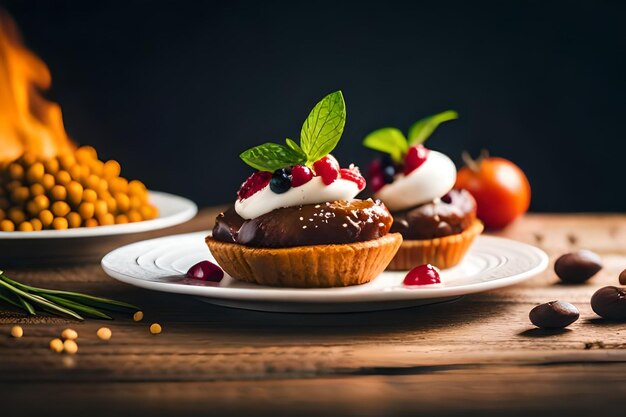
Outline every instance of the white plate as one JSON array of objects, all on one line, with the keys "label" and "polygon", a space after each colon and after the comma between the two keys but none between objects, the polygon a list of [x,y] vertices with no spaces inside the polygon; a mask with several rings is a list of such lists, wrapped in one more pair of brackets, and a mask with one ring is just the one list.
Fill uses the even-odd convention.
[{"label": "white plate", "polygon": [[244,283],[227,276],[219,283],[207,282],[183,277],[189,267],[202,260],[214,260],[204,242],[207,231],[148,240],[128,245],[112,251],[103,258],[101,264],[106,273],[117,280],[146,289],[197,296],[210,303],[232,307],[265,311],[288,312],[337,312],[382,310],[434,303],[455,299],[463,295],[490,290],[516,284],[545,270],[548,264],[548,257],[543,251],[532,246],[507,239],[485,236],[478,236],[461,265],[441,272],[442,284],[434,286],[408,287],[401,284],[406,272],[384,272],[370,283],[359,286],[317,289],[275,288]]},{"label": "white plate", "polygon": [[27,232],[0,232],[0,240],[17,239],[40,239],[63,238],[78,238],[129,234],[149,231],[161,229],[180,224],[194,217],[197,212],[197,206],[191,201],[182,197],[162,192],[150,191],[149,196],[150,201],[159,209],[159,217],[151,220],[125,224],[120,224],[87,228],[77,228],[61,230],[47,230]]}]

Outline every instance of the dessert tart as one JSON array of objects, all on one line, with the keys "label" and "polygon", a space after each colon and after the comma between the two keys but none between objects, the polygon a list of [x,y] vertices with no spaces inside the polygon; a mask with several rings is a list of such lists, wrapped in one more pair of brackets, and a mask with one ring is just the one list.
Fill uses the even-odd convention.
[{"label": "dessert tart", "polygon": [[426,148],[423,143],[440,123],[457,118],[456,112],[448,111],[419,120],[409,130],[408,139],[400,130],[393,128],[383,128],[371,133],[364,140],[364,146],[383,152],[385,156],[374,160],[369,167],[369,181],[375,198],[381,199],[394,216],[394,222],[391,231],[401,233],[404,240],[398,252],[388,266],[389,270],[408,270],[418,265],[431,264],[443,269],[457,265],[462,259],[476,236],[482,232],[483,226],[476,216],[476,201],[466,190],[453,190],[456,178],[456,166],[445,154]]},{"label": "dessert tart", "polygon": [[401,233],[389,233],[394,219],[381,201],[355,199],[356,195],[365,188],[366,183],[357,167],[341,168],[335,158],[330,154],[340,139],[345,123],[345,105],[340,91],[327,96],[316,105],[302,127],[300,145],[289,139],[285,145],[268,143],[248,150],[240,155],[244,162],[257,169],[241,186],[234,206],[218,215],[212,235],[206,238],[206,243],[217,262],[229,275],[240,280],[263,285],[286,287],[335,287],[362,284],[370,281],[386,268],[402,242]]}]

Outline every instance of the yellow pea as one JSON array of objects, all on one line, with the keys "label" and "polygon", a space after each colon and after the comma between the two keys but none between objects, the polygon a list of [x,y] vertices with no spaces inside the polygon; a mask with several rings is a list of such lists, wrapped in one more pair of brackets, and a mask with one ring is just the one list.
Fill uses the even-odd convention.
[{"label": "yellow pea", "polygon": [[106,201],[109,213],[115,213],[117,210],[117,204],[116,199],[111,196],[110,196],[104,200]]},{"label": "yellow pea", "polygon": [[43,162],[44,163],[45,171],[50,174],[54,175],[55,174],[59,171],[59,161],[55,158],[51,158]]},{"label": "yellow pea", "polygon": [[96,333],[98,338],[99,338],[106,341],[110,340],[112,336],[112,332],[109,328],[105,327],[101,327],[103,328],[99,328]]},{"label": "yellow pea", "polygon": [[146,192],[146,188],[144,184],[140,181],[136,180],[132,180],[128,186],[130,196],[134,195],[138,196]]},{"label": "yellow pea", "polygon": [[136,311],[133,315],[133,319],[136,323],[137,322],[141,321],[144,317],[144,313],[141,311]]},{"label": "yellow pea", "polygon": [[20,231],[33,231],[34,229],[32,225],[29,221],[26,221],[19,224],[18,229]]},{"label": "yellow pea", "polygon": [[34,230],[36,231],[40,231],[43,229],[43,225],[40,219],[38,218],[34,218],[30,220],[30,222],[32,225]]},{"label": "yellow pea", "polygon": [[86,220],[91,218],[94,216],[95,208],[94,204],[90,202],[85,202],[81,203],[78,209],[78,213],[79,213],[82,219]]},{"label": "yellow pea", "polygon": [[45,170],[44,166],[41,162],[37,162],[35,163],[29,167],[26,173],[26,179],[31,183],[35,183],[39,182],[42,178],[45,172]]},{"label": "yellow pea", "polygon": [[143,220],[140,213],[139,212],[135,210],[130,210],[127,215],[129,220],[129,222],[136,222],[141,221]]},{"label": "yellow pea", "polygon": [[11,193],[11,197],[14,202],[20,204],[27,200],[29,197],[30,191],[28,187],[24,186],[22,186],[15,188]]},{"label": "yellow pea", "polygon": [[61,230],[68,229],[68,220],[62,217],[55,217],[52,223],[52,225],[53,229],[57,230]]},{"label": "yellow pea", "polygon": [[136,195],[131,195],[130,198],[130,209],[133,210],[137,210],[141,207],[142,203],[140,198]]},{"label": "yellow pea", "polygon": [[63,350],[63,341],[60,339],[58,338],[54,338],[56,339],[52,339],[49,344],[50,349],[57,353],[61,353]]},{"label": "yellow pea", "polygon": [[120,215],[115,216],[115,223],[118,224],[125,224],[129,223],[129,220],[127,216],[123,214],[118,214]]},{"label": "yellow pea", "polygon": [[78,338],[78,334],[76,330],[69,328],[67,328],[63,330],[61,334],[61,338],[67,340],[75,340]]},{"label": "yellow pea", "polygon": [[112,213],[105,213],[104,215],[100,216],[97,217],[100,225],[111,225],[115,224],[115,219]]},{"label": "yellow pea", "polygon": [[47,196],[43,195],[37,195],[33,200],[33,201],[36,205],[39,211],[40,210],[44,210],[49,208],[50,202]]},{"label": "yellow pea", "polygon": [[52,213],[56,216],[59,217],[63,217],[67,215],[70,211],[71,209],[69,205],[65,202],[63,201],[57,201],[52,204],[51,209]]},{"label": "yellow pea", "polygon": [[56,183],[62,185],[67,185],[72,179],[70,175],[67,171],[61,170],[56,173],[55,178],[56,179]]},{"label": "yellow pea", "polygon": [[6,219],[1,221],[0,222],[0,231],[7,232],[11,232],[15,230],[15,226],[13,222],[10,220]]},{"label": "yellow pea", "polygon": [[49,173],[45,173],[43,177],[41,183],[45,191],[49,191],[50,190],[55,186],[56,182],[55,177],[51,174]]},{"label": "yellow pea", "polygon": [[98,176],[102,174],[104,164],[103,162],[96,159],[89,162],[89,165],[91,172]]},{"label": "yellow pea", "polygon": [[14,180],[19,180],[23,179],[24,175],[24,168],[19,164],[15,162],[13,162],[8,166],[9,178],[10,178]]},{"label": "yellow pea", "polygon": [[126,212],[129,210],[130,206],[130,199],[127,194],[120,193],[116,193],[115,196],[116,203],[117,207],[120,212]]},{"label": "yellow pea", "polygon": [[38,183],[32,184],[30,187],[30,195],[34,197],[42,195],[45,193],[45,189],[43,185],[39,182]]},{"label": "yellow pea", "polygon": [[76,205],[80,204],[82,199],[83,191],[83,186],[79,183],[75,181],[71,181],[67,186],[67,199],[71,204]]},{"label": "yellow pea", "polygon": [[119,163],[117,161],[113,160],[109,160],[104,164],[103,171],[103,176],[106,178],[113,178],[119,176],[121,171],[121,167]]},{"label": "yellow pea", "polygon": [[78,148],[75,153],[76,160],[84,164],[94,159],[97,159],[97,154],[96,150],[92,147],[90,146],[83,146],[79,148]]},{"label": "yellow pea", "polygon": [[84,225],[86,227],[95,227],[99,226],[97,219],[93,218],[88,218],[90,219],[86,219]]},{"label": "yellow pea", "polygon": [[17,207],[12,207],[14,208],[9,209],[8,214],[9,219],[10,219],[16,224],[22,223],[22,222],[26,220],[26,218],[25,214],[21,209]]},{"label": "yellow pea", "polygon": [[85,188],[89,188],[93,190],[97,190],[100,182],[100,178],[96,175],[92,174],[87,177],[85,184]]},{"label": "yellow pea", "polygon": [[112,193],[114,194],[119,193],[123,193],[123,194],[127,193],[128,189],[128,182],[125,178],[119,177],[118,177],[111,180],[109,188]]},{"label": "yellow pea", "polygon": [[50,210],[44,209],[46,210],[42,210],[39,214],[39,219],[44,227],[46,228],[52,225],[54,218],[54,216]]},{"label": "yellow pea", "polygon": [[23,336],[24,332],[22,327],[16,325],[11,328],[11,336],[15,338],[20,338]]},{"label": "yellow pea", "polygon": [[76,354],[78,350],[78,346],[76,342],[74,340],[68,339],[63,342],[63,350],[67,353],[71,355]]},{"label": "yellow pea", "polygon": [[82,220],[82,219],[79,213],[75,212],[69,212],[66,217],[68,221],[68,224],[69,228],[77,228],[81,226]]},{"label": "yellow pea", "polygon": [[84,189],[83,194],[83,201],[88,202],[94,203],[97,199],[98,197],[96,192],[92,189]]},{"label": "yellow pea", "polygon": [[66,200],[67,196],[67,191],[65,187],[61,185],[55,185],[52,189],[50,193],[52,198],[58,201],[62,201]]},{"label": "yellow pea", "polygon": [[95,208],[94,212],[96,217],[100,217],[105,215],[108,211],[108,207],[105,201],[103,200],[97,200],[94,204]]},{"label": "yellow pea", "polygon": [[150,332],[155,335],[161,333],[162,331],[162,327],[161,325],[157,323],[153,323],[150,327]]},{"label": "yellow pea", "polygon": [[82,167],[77,164],[72,166],[68,169],[68,172],[73,180],[80,180],[82,172]]},{"label": "yellow pea", "polygon": [[37,216],[40,211],[35,201],[33,200],[26,202],[25,208],[29,215],[30,214],[32,216]]},{"label": "yellow pea", "polygon": [[64,154],[59,156],[59,161],[62,168],[67,171],[68,170],[73,166],[76,164],[76,160],[73,154],[71,153],[66,153]]}]

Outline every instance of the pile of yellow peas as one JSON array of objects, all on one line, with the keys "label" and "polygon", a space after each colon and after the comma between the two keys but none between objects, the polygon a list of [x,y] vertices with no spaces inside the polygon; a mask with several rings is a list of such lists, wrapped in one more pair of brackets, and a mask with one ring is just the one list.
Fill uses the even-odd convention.
[{"label": "pile of yellow peas", "polygon": [[40,159],[31,154],[25,153],[15,161],[0,163],[0,231],[37,231],[45,229],[63,229],[128,223],[152,219],[158,217],[158,209],[148,201],[148,192],[146,186],[138,180],[129,181],[120,176],[121,165],[115,160],[100,161],[94,148],[87,146],[77,149],[73,152],[46,159]]}]

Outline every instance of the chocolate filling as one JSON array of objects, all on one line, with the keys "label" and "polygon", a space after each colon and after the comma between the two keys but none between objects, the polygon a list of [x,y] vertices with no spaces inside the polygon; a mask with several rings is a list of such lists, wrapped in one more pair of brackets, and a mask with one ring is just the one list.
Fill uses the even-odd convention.
[{"label": "chocolate filling", "polygon": [[469,192],[462,190],[452,190],[445,196],[434,202],[420,205],[410,209],[393,213],[394,221],[390,232],[400,232],[405,240],[421,240],[447,236],[460,233],[469,228],[476,218],[476,202]]},{"label": "chocolate filling", "polygon": [[327,244],[343,244],[373,240],[386,235],[390,230],[393,220],[385,206],[379,201],[357,199],[350,201],[340,201],[283,208],[277,209],[253,219],[246,220],[239,216],[233,207],[217,216],[212,238],[220,241],[236,243],[252,247],[278,248]]}]

